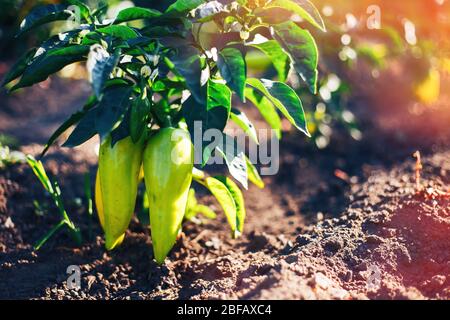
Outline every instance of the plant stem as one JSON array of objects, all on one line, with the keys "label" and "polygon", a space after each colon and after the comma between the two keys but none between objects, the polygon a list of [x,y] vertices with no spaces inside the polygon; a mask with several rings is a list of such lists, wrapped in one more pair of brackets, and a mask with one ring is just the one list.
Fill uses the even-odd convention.
[{"label": "plant stem", "polygon": [[51,229],[43,238],[36,243],[34,247],[36,249],[34,250],[39,250],[48,240],[51,237],[62,227],[66,224],[66,222],[65,220],[61,220],[58,224]]}]

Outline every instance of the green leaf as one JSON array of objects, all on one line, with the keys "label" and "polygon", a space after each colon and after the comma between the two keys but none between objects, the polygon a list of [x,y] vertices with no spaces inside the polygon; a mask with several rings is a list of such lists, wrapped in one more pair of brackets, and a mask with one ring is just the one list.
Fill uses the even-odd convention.
[{"label": "green leaf", "polygon": [[96,96],[100,97],[102,89],[104,88],[105,84],[110,77],[112,72],[117,65],[119,61],[120,55],[120,49],[115,51],[114,55],[109,56],[109,55],[101,46],[100,49],[105,52],[100,52],[91,49],[89,56],[88,70],[93,89]]},{"label": "green leaf", "polygon": [[80,1],[76,0],[68,0],[68,3],[75,5],[80,9],[80,14],[82,18],[84,18],[85,21],[91,21],[91,13],[89,7]]},{"label": "green leaf", "polygon": [[252,102],[258,109],[265,120],[275,132],[278,139],[280,139],[281,135],[282,125],[281,120],[273,104],[268,98],[261,94],[256,90],[250,87],[246,87],[245,92],[246,98]]},{"label": "green leaf", "polygon": [[[214,81],[210,79],[207,84],[207,100],[208,102],[207,109],[210,110],[217,107],[222,107],[226,109],[228,116],[231,109],[231,92],[229,88],[225,85],[219,82]],[[222,127],[217,127],[220,128]]]},{"label": "green leaf", "polygon": [[253,78],[247,80],[247,83],[254,88],[258,90],[267,97],[294,126],[308,136],[310,136],[307,128],[305,115],[301,101],[293,89],[286,84],[265,79],[260,80]]},{"label": "green leaf", "polygon": [[142,34],[153,39],[165,37],[178,37],[183,38],[186,36],[187,32],[186,30],[177,28],[172,26],[155,26],[151,25],[141,30]]},{"label": "green leaf", "polygon": [[325,32],[326,30],[323,20],[319,12],[315,6],[308,0],[274,0],[264,7],[264,9],[281,8],[289,11],[296,14],[316,27]]},{"label": "green leaf", "polygon": [[4,86],[15,79],[22,75],[26,68],[27,68],[28,64],[33,58],[36,54],[37,48],[33,48],[18,59],[18,60],[4,78],[2,84],[2,86]]},{"label": "green leaf", "polygon": [[50,22],[57,21],[61,21],[66,20],[74,14],[69,10],[67,10],[68,6],[60,4],[57,5],[53,4],[49,4],[51,5],[39,6],[31,10],[31,11],[25,18],[22,22],[20,26],[19,36],[28,31],[36,27]]},{"label": "green leaf", "polygon": [[70,64],[79,61],[83,61],[89,50],[89,46],[76,45],[68,47],[52,49],[33,61],[25,70],[18,84],[11,89],[11,92],[19,88],[30,86],[36,83],[46,80],[48,76],[60,70]]},{"label": "green leaf", "polygon": [[245,220],[246,212],[244,202],[244,198],[242,193],[238,186],[232,180],[228,178],[223,176],[218,176],[217,180],[221,181],[228,189],[235,203],[236,211],[236,228],[238,232],[235,232],[234,237],[238,237],[239,235],[243,233],[244,224]]},{"label": "green leaf", "polygon": [[130,135],[133,141],[133,142],[137,143],[141,137],[146,127],[147,123],[148,116],[150,112],[151,107],[150,102],[145,93],[144,95],[141,95],[134,100],[131,106],[130,117]]},{"label": "green leaf", "polygon": [[256,168],[247,157],[245,157],[246,159],[248,174],[248,179],[259,188],[262,189],[265,187],[264,181],[263,181],[258,172]]},{"label": "green leaf", "polygon": [[41,56],[45,53],[53,49],[60,48],[64,47],[72,42],[75,42],[79,34],[82,30],[89,30],[89,28],[84,28],[86,29],[77,29],[62,33],[60,33],[51,37],[47,40],[42,43],[38,49],[38,51],[35,57],[36,58],[40,57]]},{"label": "green leaf", "polygon": [[241,111],[237,109],[232,108],[231,111],[230,116],[231,120],[233,120],[256,144],[259,144],[258,137],[256,132],[256,128],[254,126],[245,114]]},{"label": "green leaf", "polygon": [[[216,129],[222,132],[226,125],[230,115],[231,105],[231,91],[227,86],[221,83],[209,80],[206,86],[206,94],[207,98],[206,103],[198,103],[192,96],[183,104],[183,113],[191,135],[193,136],[195,129],[195,123],[200,121],[202,133],[210,129]],[[204,166],[207,162],[213,151],[209,148],[207,148],[208,142],[202,140],[202,162]]]},{"label": "green leaf", "polygon": [[187,44],[188,45],[176,49],[170,56],[170,60],[174,65],[177,72],[185,79],[187,87],[191,92],[197,102],[201,103],[205,103],[206,99],[205,92],[204,88],[202,88],[201,79],[202,68],[201,67],[200,52],[195,48]]},{"label": "green leaf", "polygon": [[210,219],[216,219],[216,213],[211,209],[207,206],[198,204],[192,208],[192,211],[196,213],[196,214],[200,214],[204,216],[205,218]]},{"label": "green leaf", "polygon": [[39,180],[43,186],[45,190],[51,194],[54,193],[53,186],[47,175],[45,170],[41,161],[37,160],[32,156],[31,155],[27,155],[27,162],[32,169],[34,174]]},{"label": "green leaf", "polygon": [[51,146],[56,140],[60,136],[73,125],[77,123],[85,116],[87,112],[95,106],[99,102],[95,96],[90,96],[87,101],[82,110],[75,113],[70,116],[52,135],[49,139],[44,148],[40,156],[43,157]]},{"label": "green leaf", "polygon": [[277,41],[273,40],[270,40],[265,42],[257,44],[252,44],[251,46],[260,50],[269,57],[273,64],[278,75],[278,80],[281,82],[285,82],[287,78],[290,68],[290,59],[288,55],[284,51]]},{"label": "green leaf", "polygon": [[109,26],[97,29],[98,32],[109,35],[124,40],[128,40],[133,39],[139,37],[139,34],[133,29],[127,26],[123,25],[111,25]]},{"label": "green leaf", "polygon": [[119,24],[125,22],[136,20],[153,18],[158,17],[162,15],[162,13],[156,10],[146,8],[138,7],[130,7],[132,8],[127,8],[119,12],[118,16],[114,22],[115,24]]},{"label": "green leaf", "polygon": [[52,135],[46,144],[41,154],[42,158],[46,153],[50,147],[56,140],[62,134],[73,125],[77,123],[86,115],[87,111],[83,110],[75,113],[70,116],[69,119],[64,122]]},{"label": "green leaf", "polygon": [[317,90],[318,66],[318,50],[314,39],[308,31],[301,28],[291,21],[273,26],[275,38],[290,56],[293,62],[295,69],[303,80],[307,83],[310,91],[315,94]]},{"label": "green leaf", "polygon": [[97,132],[95,127],[95,123],[97,115],[98,107],[90,110],[83,116],[81,120],[74,129],[69,137],[63,145],[63,147],[67,147],[72,148],[80,145],[92,138]]},{"label": "green leaf", "polygon": [[218,67],[220,71],[221,75],[231,89],[236,92],[242,101],[245,102],[245,97],[244,93],[246,77],[247,72],[245,59],[240,50],[235,48],[229,47],[220,51],[217,63]]},{"label": "green leaf", "polygon": [[221,147],[216,147],[218,154],[222,156],[228,168],[230,175],[237,181],[246,189],[248,189],[248,176],[247,167],[245,159],[245,154],[238,144],[236,139],[225,134],[223,136],[223,143]]},{"label": "green leaf", "polygon": [[[195,122],[201,122],[201,129],[203,133],[207,130],[212,129],[216,129],[222,132],[225,127],[230,114],[231,104],[231,92],[227,86],[223,84],[209,80],[205,91],[208,98],[206,103],[199,103],[191,96],[183,105],[183,113],[191,135],[193,135],[195,131]],[[202,140],[202,160],[203,164],[206,164],[213,150],[206,149],[208,142]]]},{"label": "green leaf", "polygon": [[205,180],[205,185],[214,196],[217,200],[221,206],[224,212],[228,222],[231,228],[233,235],[236,234],[237,228],[237,207],[236,203],[232,194],[226,185],[221,181],[213,177],[207,177]]},{"label": "green leaf", "polygon": [[131,108],[128,108],[128,109],[123,116],[119,119],[120,123],[116,128],[111,131],[111,146],[114,147],[116,143],[122,140],[131,135],[130,130],[131,124],[130,126],[131,120]]},{"label": "green leaf", "polygon": [[99,104],[96,116],[95,123],[95,128],[99,135],[102,140],[109,134],[117,123],[126,112],[130,104],[130,99],[132,91],[132,88],[127,86],[115,86],[109,88],[105,90],[101,100]]},{"label": "green leaf", "polygon": [[192,10],[196,8],[205,2],[205,0],[177,0],[177,1],[168,7],[165,13],[165,16],[170,17],[175,17],[184,16]]}]

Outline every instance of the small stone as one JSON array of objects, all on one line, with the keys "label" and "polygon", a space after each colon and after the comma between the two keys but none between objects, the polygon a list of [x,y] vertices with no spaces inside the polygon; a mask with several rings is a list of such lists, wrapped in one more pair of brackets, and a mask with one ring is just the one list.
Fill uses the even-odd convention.
[{"label": "small stone", "polygon": [[15,226],[11,218],[12,217],[8,217],[5,222],[4,224],[5,228],[9,229],[13,229]]},{"label": "small stone", "polygon": [[90,276],[87,276],[87,284],[88,290],[90,290],[92,285],[95,283],[96,279],[96,277],[92,275],[88,275]]},{"label": "small stone", "polygon": [[307,235],[299,235],[296,239],[296,241],[298,245],[303,246],[310,243],[312,241],[311,236]]},{"label": "small stone", "polygon": [[436,275],[431,278],[431,283],[435,286],[441,287],[446,281],[446,276],[442,275]]},{"label": "small stone", "polygon": [[322,273],[319,272],[315,274],[313,280],[315,285],[316,285],[322,288],[322,289],[326,289],[330,287],[332,284],[331,280],[328,278]]},{"label": "small stone", "polygon": [[324,218],[324,214],[322,212],[318,212],[317,215],[317,221],[322,221]]},{"label": "small stone", "polygon": [[380,237],[375,235],[370,235],[366,237],[366,242],[372,244],[381,244],[385,241]]}]

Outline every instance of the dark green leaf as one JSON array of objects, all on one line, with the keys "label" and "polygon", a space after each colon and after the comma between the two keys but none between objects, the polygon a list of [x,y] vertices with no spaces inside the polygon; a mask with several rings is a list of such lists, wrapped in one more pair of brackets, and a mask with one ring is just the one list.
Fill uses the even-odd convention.
[{"label": "dark green leaf", "polygon": [[229,115],[231,107],[231,92],[225,85],[209,80],[207,87],[207,94],[208,96],[207,103],[201,104],[195,101],[192,96],[184,103],[183,113],[191,133],[193,133],[194,125],[194,121],[201,121],[203,131],[210,129],[217,129],[221,131],[225,128]]},{"label": "dark green leaf", "polygon": [[102,140],[108,135],[116,124],[123,116],[128,108],[130,104],[130,97],[132,92],[132,88],[125,86],[121,86],[119,87],[115,86],[111,87],[104,91],[102,98],[97,109],[98,109],[95,121],[95,128],[99,135]]},{"label": "dark green leaf", "polygon": [[133,83],[131,80],[123,78],[114,78],[107,80],[105,84],[104,89],[105,90],[110,87],[115,86],[124,86],[133,85]]},{"label": "dark green leaf", "polygon": [[87,45],[91,46],[94,44],[100,44],[103,38],[101,34],[97,32],[90,32],[84,36],[81,42],[82,45]]},{"label": "dark green leaf", "polygon": [[127,8],[119,12],[119,13],[114,23],[119,24],[125,22],[136,20],[143,19],[153,18],[161,16],[162,13],[156,10],[146,8],[138,7],[130,7],[132,8]]},{"label": "dark green leaf", "polygon": [[6,75],[3,80],[2,85],[3,86],[7,84],[22,75],[26,68],[27,68],[28,64],[33,58],[36,53],[37,49],[33,48],[22,56],[19,59],[14,65],[11,69]]},{"label": "dark green leaf", "polygon": [[[94,92],[98,98],[100,97],[102,89],[104,88],[106,82],[110,77],[112,72],[117,65],[120,57],[120,49],[115,52],[115,54],[110,56],[106,51],[102,53],[95,50],[91,50],[89,57],[88,70],[90,74],[90,78],[93,88]],[[99,49],[104,51],[103,48]]]},{"label": "dark green leaf", "polygon": [[274,36],[279,43],[290,56],[293,62],[295,70],[298,72],[302,80],[306,82],[311,92],[315,94],[317,90],[317,83],[318,73],[317,69],[318,63],[318,50],[314,39],[308,31],[301,28],[291,21],[290,21],[274,26]]},{"label": "dark green leaf", "polygon": [[252,102],[258,109],[265,120],[276,133],[278,139],[282,138],[281,137],[281,131],[282,127],[281,120],[274,106],[270,100],[266,97],[253,88],[247,87],[245,91],[246,98]]},{"label": "dark green leaf", "polygon": [[270,40],[265,42],[257,44],[252,44],[252,46],[260,50],[268,56],[272,62],[277,72],[278,76],[278,80],[281,82],[285,82],[287,78],[290,68],[290,60],[289,56],[285,53],[277,41],[273,40]]},{"label": "dark green leaf", "polygon": [[142,30],[142,34],[153,39],[155,39],[165,37],[178,37],[183,38],[186,36],[187,32],[186,30],[172,27],[173,26],[154,26],[152,25],[147,27]]},{"label": "dark green leaf", "polygon": [[134,100],[131,106],[130,115],[130,134],[134,143],[138,142],[142,135],[144,131],[147,124],[148,116],[150,112],[151,105],[149,100],[146,95],[141,95]]},{"label": "dark green leaf", "polygon": [[20,31],[18,35],[19,36],[28,31],[36,27],[50,22],[66,20],[72,16],[74,13],[67,9],[68,7],[67,5],[57,4],[59,5],[51,4],[50,5],[40,6],[33,9],[25,18],[22,22],[20,26]]},{"label": "dark green leaf", "polygon": [[222,77],[227,81],[227,85],[234,91],[235,91],[243,102],[245,102],[245,97],[244,93],[246,77],[247,70],[246,69],[246,63],[241,51],[235,48],[228,47],[220,51],[217,64],[219,68]]},{"label": "dark green leaf", "polygon": [[119,119],[120,123],[111,133],[111,145],[113,148],[115,144],[125,138],[130,136],[131,108],[128,108],[128,109],[125,113],[121,119]]},{"label": "dark green leaf", "polygon": [[70,118],[65,121],[52,135],[46,144],[40,156],[43,157],[51,146],[56,140],[58,138],[67,130],[73,125],[77,123],[85,116],[87,112],[95,106],[99,102],[95,96],[90,96],[87,101],[82,110],[75,113],[70,116]]},{"label": "dark green leaf", "polygon": [[[193,135],[196,129],[201,129],[203,134],[207,129],[216,129],[222,132],[225,127],[230,114],[231,104],[231,92],[226,85],[209,80],[207,86],[206,93],[208,97],[207,103],[199,103],[191,96],[183,105],[183,113],[191,135]],[[206,164],[213,150],[206,149],[208,142],[202,140],[202,149],[201,151],[203,164]],[[195,124],[200,124],[200,128],[195,128]]]},{"label": "dark green leaf", "polygon": [[75,128],[67,140],[63,145],[63,147],[75,147],[80,145],[92,138],[97,132],[95,126],[98,108],[93,108],[87,112]]},{"label": "dark green leaf", "polygon": [[303,132],[308,136],[310,136],[306,124],[305,114],[303,108],[301,101],[293,89],[284,83],[271,81],[266,79],[259,80],[254,78],[247,80],[247,83],[254,88],[258,90],[268,98],[281,112],[296,128]]},{"label": "dark green leaf", "polygon": [[133,39],[139,37],[139,34],[133,29],[127,26],[123,25],[113,25],[109,26],[97,29],[97,31],[120,39],[125,40]]},{"label": "dark green leaf", "polygon": [[42,158],[46,153],[50,147],[56,140],[62,134],[73,125],[77,123],[86,115],[87,111],[83,110],[84,111],[79,111],[71,115],[69,119],[64,122],[52,135],[45,146],[44,149],[41,154]]},{"label": "dark green leaf", "polygon": [[48,76],[60,70],[64,67],[75,62],[84,60],[89,50],[89,46],[74,45],[66,48],[59,48],[50,50],[44,54],[38,59],[34,60],[25,70],[22,77],[17,85],[16,85],[10,90],[13,91],[19,88],[30,86],[36,83],[46,80]]},{"label": "dark green leaf", "polygon": [[[75,29],[77,30],[72,30],[64,33],[60,33],[56,35],[51,37],[47,40],[41,44],[38,50],[37,56],[41,56],[42,54],[47,52],[52,49],[61,48],[67,45],[71,42],[74,41],[74,38],[77,38],[79,34],[83,29]],[[83,30],[87,30],[89,29],[85,29]]]},{"label": "dark green leaf", "polygon": [[195,48],[189,45],[186,45],[175,50],[170,57],[170,59],[174,65],[176,70],[179,74],[185,78],[186,84],[189,89],[196,100],[200,103],[204,104],[206,100],[205,91],[202,87],[201,80],[201,73],[202,73],[200,57],[200,52]]}]

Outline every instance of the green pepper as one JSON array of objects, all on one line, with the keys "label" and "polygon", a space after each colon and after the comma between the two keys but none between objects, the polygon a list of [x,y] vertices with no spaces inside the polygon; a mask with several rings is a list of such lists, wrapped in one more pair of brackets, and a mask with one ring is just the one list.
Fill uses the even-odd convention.
[{"label": "green pepper", "polygon": [[154,256],[158,264],[162,264],[165,258],[175,243],[178,235],[185,212],[189,190],[192,180],[192,175],[194,155],[194,149],[188,132],[182,129],[168,128],[163,128],[153,136],[149,140],[144,152],[143,161],[145,183],[146,187],[149,204],[151,233]]},{"label": "green pepper", "polygon": [[112,250],[123,241],[124,236],[132,217],[134,211],[139,181],[139,174],[141,167],[144,146],[143,139],[137,143],[133,143],[130,137],[120,140],[112,147],[110,136],[102,142],[100,147],[99,160],[99,166],[97,175],[95,200],[99,219],[105,234],[105,246],[107,250]]}]

